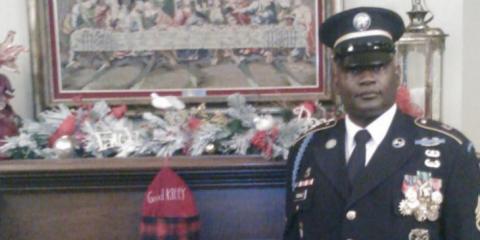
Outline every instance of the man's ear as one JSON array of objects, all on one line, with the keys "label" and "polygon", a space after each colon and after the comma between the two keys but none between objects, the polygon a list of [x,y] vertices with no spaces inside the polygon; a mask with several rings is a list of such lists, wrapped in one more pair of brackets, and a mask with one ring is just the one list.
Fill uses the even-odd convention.
[{"label": "man's ear", "polygon": [[393,62],[394,66],[392,67],[394,67],[394,71],[395,79],[397,83],[397,89],[401,84],[401,67],[396,58],[394,58]]},{"label": "man's ear", "polygon": [[337,62],[333,61],[332,66],[332,77],[334,89],[332,90],[337,91],[338,91],[338,87],[340,75],[340,71],[341,71],[340,67]]}]

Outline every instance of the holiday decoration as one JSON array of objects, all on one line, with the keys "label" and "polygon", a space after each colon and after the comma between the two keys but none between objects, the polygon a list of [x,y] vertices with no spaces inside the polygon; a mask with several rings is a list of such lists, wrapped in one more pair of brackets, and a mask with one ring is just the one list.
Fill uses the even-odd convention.
[{"label": "holiday decoration", "polygon": [[56,140],[53,147],[56,152],[56,155],[60,158],[65,158],[72,157],[74,152],[74,143],[70,137],[66,135],[64,135]]},{"label": "holiday decoration", "polygon": [[200,219],[193,194],[191,190],[182,178],[175,173],[171,168],[164,167],[157,174],[145,193],[143,204],[141,221],[140,226],[140,239],[145,240],[164,240],[168,239],[195,240],[200,239]]},{"label": "holiday decoration", "polygon": [[156,93],[152,93],[151,96],[151,105],[156,108],[159,109],[173,109],[180,110],[185,108],[185,104],[178,99],[177,97],[171,96],[160,96]]},{"label": "holiday decoration", "polygon": [[11,71],[18,72],[18,68],[15,61],[20,53],[25,52],[28,50],[24,47],[20,45],[13,45],[13,41],[16,33],[13,31],[8,31],[7,35],[2,43],[0,43],[0,67],[2,68],[6,68]]},{"label": "holiday decoration", "polygon": [[19,131],[20,135],[10,137],[5,140],[6,144],[0,148],[1,152],[12,158],[27,158],[114,157],[147,156],[168,157],[178,155],[200,156],[206,154],[238,155],[259,154],[269,159],[279,159],[287,157],[289,149],[299,137],[311,129],[326,121],[326,119],[314,117],[314,113],[320,112],[326,116],[324,107],[318,112],[319,105],[312,102],[301,103],[297,108],[301,111],[294,111],[283,109],[277,113],[267,113],[248,104],[244,96],[238,94],[229,96],[227,100],[228,107],[223,110],[210,111],[203,103],[188,109],[177,97],[162,97],[152,93],[152,105],[158,110],[154,112],[145,112],[133,117],[126,117],[127,106],[109,106],[104,100],[93,104],[82,104],[78,107],[70,109],[63,104],[40,114],[40,122],[25,121]]},{"label": "holiday decoration", "polygon": [[[5,143],[4,138],[6,137],[13,136],[17,134],[17,128],[20,122],[19,117],[15,113],[13,109],[9,104],[9,101],[13,96],[14,89],[13,89],[9,80],[6,75],[0,74],[0,147]],[[4,68],[18,73],[18,68],[15,62],[19,54],[28,51],[23,46],[17,45],[13,45],[14,35],[15,37],[15,32],[9,31],[4,41],[0,43],[0,68]],[[5,157],[1,154],[0,154],[0,159]]]},{"label": "holiday decoration", "polygon": [[422,116],[424,112],[423,111],[421,107],[416,104],[412,102],[410,92],[408,88],[405,84],[401,84],[397,91],[396,100],[396,102],[400,110],[414,117],[418,117]]}]

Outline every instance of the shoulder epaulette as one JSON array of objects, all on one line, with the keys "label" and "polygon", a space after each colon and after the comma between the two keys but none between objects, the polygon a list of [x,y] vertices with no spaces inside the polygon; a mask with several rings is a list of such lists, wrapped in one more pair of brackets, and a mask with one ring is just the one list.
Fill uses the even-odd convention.
[{"label": "shoulder epaulette", "polygon": [[337,125],[337,121],[335,118],[331,118],[321,122],[320,124],[314,127],[303,134],[298,138],[296,140],[293,145],[295,145],[296,144],[307,136],[313,133],[331,128]]},{"label": "shoulder epaulette", "polygon": [[423,118],[417,118],[416,120],[415,118],[415,123],[418,127],[432,131],[440,133],[447,136],[451,138],[457,142],[462,146],[464,137],[457,131],[452,127],[443,123],[429,119]]}]

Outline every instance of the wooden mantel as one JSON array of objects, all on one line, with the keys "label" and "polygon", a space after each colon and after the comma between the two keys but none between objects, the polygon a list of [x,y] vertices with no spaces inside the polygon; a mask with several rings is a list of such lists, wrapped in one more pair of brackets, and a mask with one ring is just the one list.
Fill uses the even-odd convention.
[{"label": "wooden mantel", "polygon": [[[138,158],[118,159],[114,158],[104,159],[73,159],[51,160],[14,160],[0,161],[0,191],[50,190],[81,189],[132,189],[145,188],[159,170],[165,165],[165,160],[158,158],[150,157],[146,158]],[[203,156],[201,157],[172,157],[167,164],[177,171],[189,184],[193,188],[234,187],[281,186],[285,181],[285,161],[271,161],[258,156],[247,157],[243,156]]]},{"label": "wooden mantel", "polygon": [[[150,157],[141,158],[113,159],[10,160],[0,161],[0,239],[48,239],[91,240],[100,239],[124,240],[139,239],[139,225],[141,217],[141,208],[146,188],[156,174],[165,164],[163,159]],[[170,159],[168,165],[181,175],[194,192],[202,223],[201,240],[254,240],[281,239],[283,225],[286,170],[284,161],[270,161],[258,156],[204,156],[200,157],[174,157]]]}]

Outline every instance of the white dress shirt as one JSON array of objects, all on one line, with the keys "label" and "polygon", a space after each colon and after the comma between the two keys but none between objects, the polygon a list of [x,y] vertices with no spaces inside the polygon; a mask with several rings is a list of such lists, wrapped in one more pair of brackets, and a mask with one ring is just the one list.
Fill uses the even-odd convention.
[{"label": "white dress shirt", "polygon": [[385,137],[396,113],[397,107],[395,103],[393,106],[372,122],[365,128],[362,128],[352,122],[347,114],[345,122],[346,126],[345,150],[347,162],[355,147],[354,137],[357,132],[364,129],[368,130],[372,138],[366,143],[366,154],[365,163],[367,166],[371,158],[382,141]]}]

